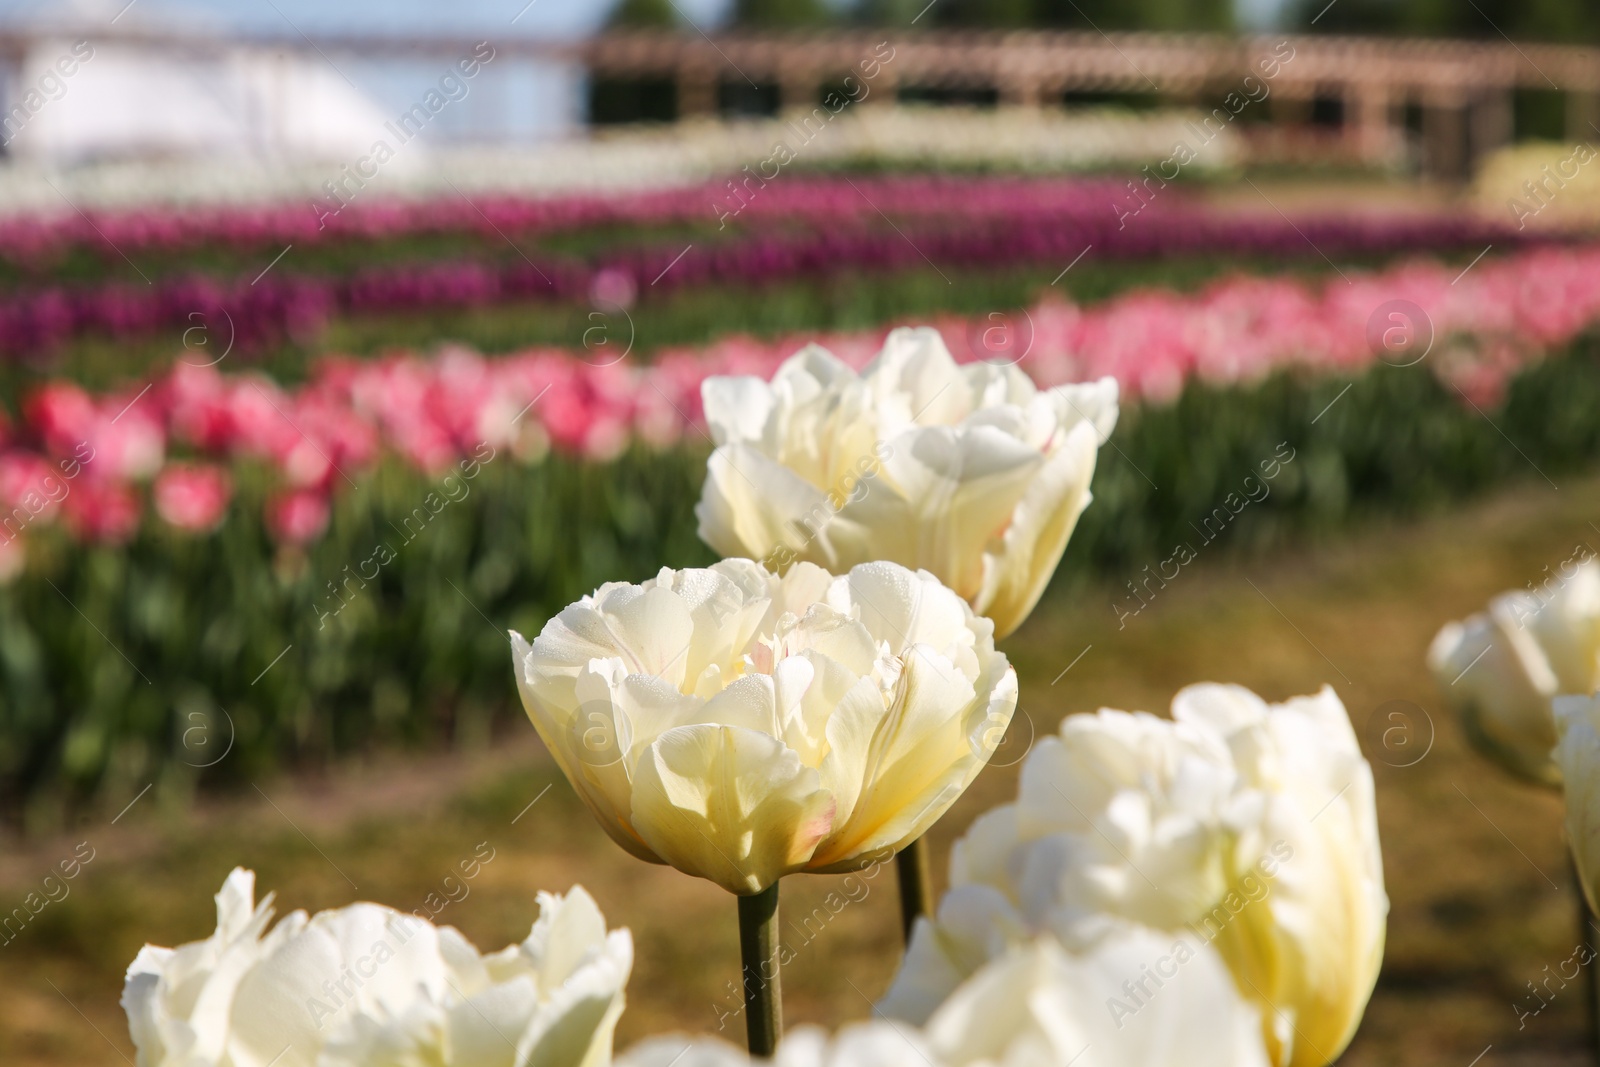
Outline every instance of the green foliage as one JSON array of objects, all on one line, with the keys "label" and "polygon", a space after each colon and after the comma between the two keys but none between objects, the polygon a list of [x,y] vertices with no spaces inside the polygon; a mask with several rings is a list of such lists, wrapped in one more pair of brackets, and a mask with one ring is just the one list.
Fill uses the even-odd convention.
[{"label": "green foliage", "polygon": [[194,538],[149,520],[132,544],[120,549],[78,546],[57,531],[30,532],[29,572],[0,593],[0,811],[35,793],[54,801],[112,785],[139,788],[156,776],[184,788],[206,779],[248,780],[282,757],[314,762],[376,746],[485,740],[491,719],[507,711],[508,627],[536,634],[547,616],[607,580],[646,578],[664,564],[706,564],[712,557],[696,538],[692,513],[705,456],[687,452],[637,453],[601,469],[557,458],[526,468],[502,452],[474,477],[428,480],[397,464],[366,473],[339,499],[328,535],[305,552],[275,547],[259,521],[267,479],[247,470],[228,519],[214,536]]},{"label": "green foliage", "polygon": [[821,27],[833,21],[833,13],[822,0],[735,0],[732,22],[736,27],[754,29],[795,29]]},{"label": "green foliage", "polygon": [[648,29],[675,29],[682,26],[682,20],[669,0],[621,0],[612,11],[606,22],[607,28]]},{"label": "green foliage", "polygon": [[1513,134],[1517,141],[1531,140],[1562,141],[1566,136],[1567,95],[1554,90],[1522,88],[1513,92]]},{"label": "green foliage", "polygon": [[[714,557],[697,539],[692,511],[704,474],[705,449],[697,446],[661,453],[638,450],[602,467],[555,456],[533,467],[499,455],[472,480],[430,480],[395,464],[365,474],[338,500],[329,534],[305,553],[274,547],[259,523],[266,477],[244,470],[232,514],[217,534],[196,539],[151,522],[122,550],[78,546],[54,530],[30,535],[30,568],[0,594],[0,808],[48,825],[97,792],[125,797],[158,779],[170,793],[206,783],[247,782],[279,763],[316,763],[380,747],[481,743],[519,714],[504,629],[535,635],[549,615],[607,580],[643,580],[661,566],[706,565]],[[1252,388],[1190,387],[1173,405],[1126,410],[1110,445],[1102,449],[1090,506],[1069,546],[1051,596],[1093,583],[1141,581],[1185,542],[1198,554],[1246,555],[1374,517],[1427,511],[1509,480],[1557,479],[1600,458],[1600,364],[1590,342],[1530,370],[1513,383],[1504,405],[1484,417],[1439,383],[1428,367],[1377,367],[1354,382],[1281,373]],[[1290,452],[1259,501],[1237,507],[1267,463]],[[1222,507],[1238,516],[1205,524]]]},{"label": "green foliage", "polygon": [[1362,33],[1494,39],[1535,39],[1567,43],[1600,41],[1600,8],[1587,0],[1475,0],[1467,4],[1454,0],[1339,0],[1330,7],[1327,0],[1296,0],[1288,20],[1292,27],[1330,33]]}]

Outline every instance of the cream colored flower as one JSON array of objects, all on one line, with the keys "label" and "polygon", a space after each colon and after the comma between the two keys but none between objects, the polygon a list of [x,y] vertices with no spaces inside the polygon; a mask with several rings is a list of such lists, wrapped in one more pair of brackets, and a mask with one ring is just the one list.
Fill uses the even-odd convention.
[{"label": "cream colored flower", "polygon": [[1559,696],[1554,702],[1555,725],[1560,738],[1552,754],[1564,782],[1567,838],[1591,912],[1600,911],[1596,903],[1600,898],[1600,700],[1593,696]]},{"label": "cream colored flower", "polygon": [[1107,927],[1094,945],[1079,953],[1069,953],[1048,935],[1007,951],[981,968],[936,1009],[923,1031],[936,1055],[954,1067],[1220,1067],[1269,1067],[1259,1009],[1233,984],[1227,966],[1216,950],[1188,937],[1124,922]]},{"label": "cream colored flower", "polygon": [[744,1049],[714,1037],[671,1035],[649,1039],[620,1056],[616,1067],[753,1067],[758,1064],[773,1067],[911,1067],[949,1067],[935,1058],[927,1043],[913,1027],[899,1027],[883,1022],[849,1025],[833,1037],[815,1025],[798,1027],[785,1033],[772,1060],[752,1058]]},{"label": "cream colored flower", "polygon": [[1539,593],[1509,592],[1493,599],[1487,612],[1445,625],[1431,645],[1427,660],[1448,700],[1458,709],[1468,736],[1475,746],[1518,776],[1550,785],[1560,784],[1560,772],[1550,754],[1557,740],[1550,702],[1559,694],[1590,694],[1600,687],[1600,561],[1590,558],[1557,577],[1557,587]]},{"label": "cream colored flower", "polygon": [[1378,846],[1372,778],[1342,706],[1331,690],[1271,706],[1240,686],[1198,685],[1181,691],[1173,702],[1173,721],[1112,711],[1066,719],[1059,738],[1046,738],[1024,762],[1018,801],[981,816],[953,851],[950,888],[933,922],[921,919],[902,968],[882,1007],[891,1014],[917,1022],[928,1017],[966,976],[1012,947],[1046,931],[1073,953],[1094,952],[1110,931],[1129,923],[1193,937],[1222,956],[1241,994],[1262,1008],[1265,1040],[1273,1063],[1295,1066],[1330,1063],[1354,1035],[1381,963],[1387,905]]},{"label": "cream colored flower", "polygon": [[726,560],[708,569],[664,570],[644,584],[609,583],[552,619],[531,645],[513,632],[514,663],[525,710],[564,772],[611,837],[638,858],[669,864],[740,894],[759,893],[787,872],[856,870],[897,851],[934,823],[982,769],[1008,724],[1017,700],[1016,675],[993,645],[992,626],[929,574],[886,563],[864,564],[837,578],[810,564],[796,565],[781,579],[748,560]]},{"label": "cream colored flower", "polygon": [[311,916],[296,910],[269,931],[271,895],[254,906],[254,873],[235,868],[217,896],[218,926],[211,938],[171,949],[145,945],[129,968],[122,1000],[141,1067],[514,1067],[529,1063],[559,1067],[601,1067],[610,1062],[612,1038],[632,963],[632,941],[626,929],[607,933],[600,911],[580,886],[564,897],[539,893],[540,917],[525,941],[484,957],[456,931],[376,904],[361,903]]},{"label": "cream colored flower", "polygon": [[[960,985],[921,1028],[904,1022],[877,1021],[845,1027],[835,1038],[811,1026],[795,1030],[779,1042],[774,1067],[1066,1067],[1268,1067],[1258,1008],[1241,996],[1217,951],[1184,936],[1121,923],[1084,954],[1067,953],[1048,936],[1003,952]],[[622,1055],[618,1067],[750,1067],[752,1060],[741,1050],[714,1038],[656,1038]]]},{"label": "cream colored flower", "polygon": [[1021,370],[980,362],[957,367],[935,329],[893,330],[880,354],[860,375],[819,346],[809,346],[785,362],[770,383],[754,377],[708,377],[702,388],[706,418],[717,444],[697,511],[700,537],[724,556],[749,556],[780,570],[796,558],[839,571],[874,559],[928,570],[996,624],[996,637],[1004,637],[1025,621],[1054,571],[1079,516],[1086,506],[1098,448],[1110,435],[1118,415],[1115,379],[1039,391]]}]

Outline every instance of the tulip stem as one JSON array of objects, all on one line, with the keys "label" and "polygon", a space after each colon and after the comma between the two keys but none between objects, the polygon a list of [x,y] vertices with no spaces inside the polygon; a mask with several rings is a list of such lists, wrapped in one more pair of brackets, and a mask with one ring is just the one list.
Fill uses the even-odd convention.
[{"label": "tulip stem", "polygon": [[932,885],[927,847],[925,838],[917,838],[896,855],[897,872],[904,936],[908,946],[917,917],[932,913]]},{"label": "tulip stem", "polygon": [[[1596,975],[1600,967],[1600,961],[1591,956],[1591,961],[1586,974],[1584,986],[1586,1004],[1585,1013],[1586,1027],[1585,1044],[1596,1057],[1595,1062],[1600,1064],[1600,975]],[[1580,945],[1594,946],[1596,942],[1590,937],[1596,930],[1593,914],[1588,904],[1583,887],[1582,875],[1574,863],[1573,868],[1573,879],[1576,898]]]},{"label": "tulip stem", "polygon": [[770,1057],[774,1054],[782,1029],[779,940],[778,935],[778,882],[757,894],[738,896],[738,905],[743,983],[749,1052],[754,1056]]}]

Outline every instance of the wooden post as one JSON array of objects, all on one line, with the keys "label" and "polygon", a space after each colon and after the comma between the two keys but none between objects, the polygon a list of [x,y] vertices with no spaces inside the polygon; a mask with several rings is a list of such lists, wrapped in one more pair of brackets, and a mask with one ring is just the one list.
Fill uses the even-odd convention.
[{"label": "wooden post", "polygon": [[1042,106],[1044,95],[1043,80],[1037,71],[1027,67],[1008,69],[1003,67],[996,72],[996,86],[998,102],[1001,106],[1036,108]]},{"label": "wooden post", "polygon": [[800,68],[786,68],[779,71],[779,112],[809,111],[819,104],[822,92],[820,80],[813,70]]},{"label": "wooden post", "polygon": [[1469,169],[1475,170],[1477,164],[1491,153],[1512,141],[1514,121],[1512,98],[1510,91],[1502,89],[1487,89],[1482,92],[1470,110],[1471,122],[1468,151]]},{"label": "wooden post", "polygon": [[697,63],[687,63],[679,67],[676,78],[677,90],[677,115],[680,120],[689,117],[713,116],[718,112],[717,77],[714,69]]},{"label": "wooden post", "polygon": [[1358,159],[1367,165],[1382,165],[1394,161],[1401,140],[1394,125],[1394,112],[1387,86],[1383,84],[1360,83],[1347,85],[1343,95],[1345,111],[1345,135],[1350,142]]},{"label": "wooden post", "polygon": [[1600,140],[1600,132],[1596,128],[1600,123],[1600,93],[1579,90],[1568,93],[1565,98],[1565,124],[1567,137],[1574,145],[1581,142],[1592,143]]},{"label": "wooden post", "polygon": [[1465,103],[1458,93],[1434,91],[1425,95],[1423,101],[1423,171],[1425,175],[1436,180],[1459,181],[1465,176],[1467,157],[1467,120]]}]

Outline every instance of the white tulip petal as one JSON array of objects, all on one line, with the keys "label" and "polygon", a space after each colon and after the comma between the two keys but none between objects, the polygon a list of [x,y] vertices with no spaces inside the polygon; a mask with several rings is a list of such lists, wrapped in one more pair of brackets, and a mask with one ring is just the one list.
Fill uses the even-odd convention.
[{"label": "white tulip petal", "polygon": [[921,428],[896,437],[876,483],[859,500],[846,505],[830,542],[841,557],[858,558],[876,552],[880,558],[938,573],[957,593],[968,599],[977,594],[982,580],[986,547],[1011,523],[1013,514],[1046,460],[1040,451],[995,427],[979,425],[958,431],[944,426]]},{"label": "white tulip petal", "polygon": [[607,936],[604,918],[592,896],[582,886],[576,886],[564,896],[541,891],[536,897],[541,914],[517,952],[534,968],[539,986],[552,989],[565,982],[583,966],[592,960]]},{"label": "white tulip petal", "polygon": [[957,367],[936,330],[903,328],[891,331],[880,353],[859,376],[815,345],[787,360],[767,387],[751,379],[710,379],[703,388],[717,443],[697,513],[702,539],[722,554],[770,558],[781,567],[796,558],[838,569],[879,560],[929,570],[978,611],[993,618],[1002,637],[1022,623],[1048,583],[1079,515],[1088,503],[1096,451],[1117,423],[1118,388],[1113,378],[1040,392],[1019,368],[978,363]]},{"label": "white tulip petal", "polygon": [[746,556],[764,560],[778,550],[792,551],[799,558],[831,562],[826,554],[829,541],[829,524],[837,509],[830,507],[826,492],[743,442],[717,448],[709,460],[704,493],[695,510],[700,538],[724,556]]},{"label": "white tulip petal", "polygon": [[[539,997],[538,985],[530,975],[521,975],[509,981],[501,983],[451,1005],[444,1013],[444,1023],[449,1036],[449,1050],[457,1061],[487,1067],[515,1067],[522,1062],[515,1042],[529,1019],[536,1013]],[[596,1020],[586,1018],[578,1021],[587,1028],[587,1036],[593,1036]]]},{"label": "white tulip petal", "polygon": [[1584,894],[1593,913],[1600,898],[1600,703],[1591,695],[1569,695],[1556,698],[1554,706],[1557,726],[1560,737],[1553,755],[1562,773],[1566,806],[1565,822],[1569,846],[1578,870]]},{"label": "white tulip petal", "polygon": [[764,380],[750,376],[713,376],[703,380],[701,388],[704,416],[714,442],[719,445],[735,442],[761,442],[774,405],[772,390]]},{"label": "white tulip petal", "polygon": [[890,332],[880,353],[863,372],[862,378],[872,392],[890,431],[914,423],[920,425],[951,425],[969,414],[970,399],[960,372],[937,330],[928,327],[914,328],[900,327]]},{"label": "white tulip petal", "polygon": [[1107,376],[1094,381],[1059,386],[1040,394],[1057,407],[1060,428],[1066,433],[1082,422],[1093,428],[1099,443],[1104,443],[1110,438],[1119,416],[1119,386],[1115,378]]},{"label": "white tulip petal", "polygon": [[[1067,718],[1058,738],[1041,740],[1023,763],[1018,801],[979,820],[952,853],[952,896],[969,894],[960,910],[941,907],[937,921],[919,930],[907,957],[934,974],[941,958],[967,976],[977,965],[948,947],[959,944],[991,960],[1024,935],[1047,935],[1075,961],[1093,958],[1129,923],[1168,936],[1199,937],[1228,970],[1243,1000],[1259,1008],[1257,1044],[1278,1067],[1324,1065],[1343,1051],[1358,1025],[1381,964],[1387,913],[1371,771],[1363,758],[1344,708],[1330,688],[1274,706],[1238,686],[1188,687],[1173,700],[1174,721],[1110,711]],[[1159,1043],[1096,1062],[1169,1062],[1175,1048]],[[911,994],[927,980],[903,970],[891,993],[891,1003],[928,1005]]]},{"label": "white tulip petal", "polygon": [[815,769],[803,765],[797,755],[768,734],[731,726],[701,725],[675,728],[659,737],[640,758],[634,785],[632,816],[634,828],[659,856],[674,866],[701,874],[734,893],[759,892],[785,873],[803,867],[831,828],[834,806]]},{"label": "white tulip petal", "polygon": [[974,820],[966,833],[953,844],[950,860],[950,880],[952,889],[969,884],[985,884],[1000,887],[1013,885],[1021,867],[1013,862],[1021,856],[1017,847],[1021,841],[1018,825],[1018,806],[1014,804],[1001,804],[983,813]]},{"label": "white tulip petal", "polygon": [[873,740],[880,726],[889,713],[876,684],[871,677],[855,678],[849,689],[839,696],[825,727],[827,754],[821,761],[819,769],[821,784],[836,798],[835,825],[842,827],[849,824],[863,789],[871,780],[868,766]]},{"label": "white tulip petal", "polygon": [[1590,693],[1600,686],[1600,562],[1589,558],[1554,589],[1533,593],[1516,592],[1496,597],[1487,612],[1443,626],[1427,652],[1427,662],[1446,698],[1458,711],[1469,741],[1512,773],[1543,785],[1560,785],[1560,772],[1549,754],[1556,741],[1550,701],[1561,693]]},{"label": "white tulip petal", "polygon": [[538,1048],[532,1062],[553,1067],[600,1067],[610,1059],[611,1034],[633,959],[627,931],[605,932],[604,920],[581,888],[566,898],[540,894],[541,917],[527,943],[485,958],[455,930],[365,902],[307,917],[297,911],[266,933],[267,911],[250,906],[253,875],[235,870],[219,899],[219,926],[212,939],[165,951],[146,947],[130,969],[124,996],[140,1067],[417,1067],[513,1067],[530,1061],[521,1051]]},{"label": "white tulip petal", "polygon": [[750,1067],[752,1061],[744,1049],[721,1039],[702,1036],[673,1035],[652,1038],[631,1048],[617,1060],[617,1067]]},{"label": "white tulip petal", "polygon": [[1182,1064],[1195,1067],[1270,1067],[1259,1038],[1259,1011],[1239,995],[1225,965],[1212,950],[1192,938],[1127,924],[1106,937],[1088,953],[1068,954],[1047,939],[1011,951],[986,966],[945,1003],[928,1023],[927,1032],[935,1053],[950,1063],[1007,1063],[1043,1067],[1073,1063],[1091,1067],[1131,1067]]},{"label": "white tulip petal", "polygon": [[1520,593],[1512,595],[1520,602],[1512,614],[1515,625],[1525,626],[1543,653],[1557,679],[1557,692],[1590,694],[1600,687],[1600,562],[1591,556],[1573,569],[1570,578],[1546,598]]},{"label": "white tulip petal", "polygon": [[554,618],[531,646],[513,636],[520,691],[531,718],[580,796],[614,840],[642,859],[665,862],[744,894],[758,892],[789,870],[854,870],[901,849],[936,819],[980,771],[1003,735],[1016,706],[1016,675],[993,646],[990,624],[932,576],[888,563],[865,564],[838,578],[810,563],[798,562],[779,577],[747,560],[727,560],[706,571],[662,571],[641,586],[611,585]]},{"label": "white tulip petal", "polygon": [[980,360],[964,365],[961,369],[970,392],[975,417],[989,410],[1002,408],[1021,409],[1031,404],[1039,394],[1032,380],[1016,364],[998,364]]},{"label": "white tulip petal", "polygon": [[[966,714],[974,703],[975,691],[966,677],[926,646],[920,646],[906,660],[893,704],[876,729],[866,759],[866,775],[873,788],[863,793],[849,816],[817,850],[817,868],[848,867],[854,857],[876,854],[916,837],[941,816],[980,771],[989,753],[974,749]],[[1015,705],[1014,674],[1008,674],[1003,722],[1007,722]]]},{"label": "white tulip petal", "polygon": [[1049,455],[1014,508],[1011,522],[985,548],[982,580],[973,600],[974,608],[994,620],[997,638],[1009,635],[1028,617],[1052,576],[1080,516],[1091,500],[1089,488],[1095,470],[1098,442],[1091,427],[1085,423],[1073,428]]}]

